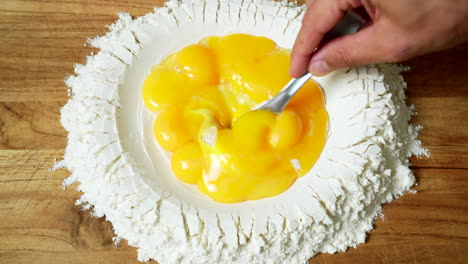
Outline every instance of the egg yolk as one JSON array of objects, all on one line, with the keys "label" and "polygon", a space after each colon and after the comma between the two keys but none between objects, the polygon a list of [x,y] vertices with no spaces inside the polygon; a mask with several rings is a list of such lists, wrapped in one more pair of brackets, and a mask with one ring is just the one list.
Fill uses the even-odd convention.
[{"label": "egg yolk", "polygon": [[308,81],[291,101],[283,112],[278,114],[267,111],[250,111],[254,106],[276,95],[289,80],[290,51],[279,47],[271,39],[243,34],[233,34],[222,37],[208,37],[175,53],[171,54],[158,65],[154,66],[144,83],[142,94],[144,102],[148,109],[156,113],[154,124],[154,136],[162,148],[173,153],[171,159],[171,166],[175,176],[184,182],[197,185],[199,190],[218,202],[233,203],[278,195],[288,189],[296,179],[306,174],[317,160],[325,144],[328,118],[321,89],[312,81]]}]

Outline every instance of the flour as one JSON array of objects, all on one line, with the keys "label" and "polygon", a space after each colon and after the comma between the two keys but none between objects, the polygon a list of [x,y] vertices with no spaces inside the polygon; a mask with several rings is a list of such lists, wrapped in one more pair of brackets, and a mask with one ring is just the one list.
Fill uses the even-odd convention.
[{"label": "flour", "polygon": [[287,191],[275,197],[236,204],[219,204],[205,197],[190,186],[181,183],[171,174],[167,154],[158,147],[151,132],[153,115],[142,106],[141,93],[142,83],[153,65],[172,52],[209,35],[222,35],[238,32],[264,36],[272,39],[282,47],[291,48],[300,27],[305,8],[287,2],[228,0],[184,0],[168,2],[165,7],[155,9],[153,13],[134,19],[127,14],[120,14],[119,19],[105,36],[92,39],[89,44],[102,50],[88,59],[85,65],[75,65],[75,75],[66,79],[66,83],[71,89],[71,98],[62,110],[61,122],[69,134],[64,160],[56,167],[65,166],[72,174],[63,184],[79,183],[77,189],[84,193],[76,203],[92,210],[97,217],[105,216],[112,223],[117,236],[114,241],[124,238],[129,244],[138,248],[138,259],[143,262],[153,258],[162,263],[306,263],[307,259],[321,252],[335,253],[365,242],[366,232],[372,229],[374,219],[382,213],[381,204],[389,202],[408,191],[415,181],[408,159],[412,155],[428,155],[417,139],[418,128],[408,124],[413,111],[406,105],[404,92],[406,85],[400,73],[402,68],[394,65],[375,65],[341,70],[316,80],[323,87],[330,120],[329,134],[326,145],[317,163],[309,173],[295,182]]}]

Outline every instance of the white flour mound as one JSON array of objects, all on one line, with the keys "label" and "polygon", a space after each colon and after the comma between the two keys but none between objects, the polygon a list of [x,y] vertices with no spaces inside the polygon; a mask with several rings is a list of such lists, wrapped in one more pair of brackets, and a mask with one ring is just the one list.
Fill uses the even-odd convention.
[{"label": "white flour mound", "polygon": [[229,0],[184,0],[168,2],[165,8],[156,8],[155,12],[133,20],[128,14],[122,14],[107,35],[91,40],[91,44],[101,50],[98,54],[88,57],[86,64],[74,67],[76,75],[67,78],[66,83],[71,89],[71,98],[63,108],[61,122],[69,133],[66,154],[60,164],[72,172],[64,184],[79,183],[78,189],[84,193],[77,203],[91,209],[99,217],[105,216],[113,224],[117,242],[121,237],[137,248],[139,261],[154,259],[162,263],[304,263],[317,253],[343,251],[365,241],[366,233],[371,230],[374,220],[381,212],[381,205],[405,193],[416,182],[407,160],[411,155],[427,155],[417,138],[418,128],[408,124],[413,111],[405,103],[405,82],[400,74],[401,68],[394,65],[376,65],[338,71],[317,80],[324,89],[330,121],[329,136],[321,157],[309,173],[295,182],[291,188],[276,197],[230,205],[217,203],[201,195],[195,188],[179,182],[170,172],[166,156],[160,151],[150,131],[152,115],[141,103],[141,86],[151,67],[167,55],[206,36],[242,32],[269,37],[285,48],[290,48],[300,27],[304,8],[286,2]]}]

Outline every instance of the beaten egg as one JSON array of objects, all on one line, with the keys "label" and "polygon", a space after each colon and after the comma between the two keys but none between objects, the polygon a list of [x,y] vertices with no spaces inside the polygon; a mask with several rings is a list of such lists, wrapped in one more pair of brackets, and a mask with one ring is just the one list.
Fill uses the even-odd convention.
[{"label": "beaten egg", "polygon": [[148,109],[156,113],[154,124],[154,137],[163,149],[172,152],[171,165],[174,175],[183,182],[197,185],[199,190],[218,202],[233,203],[275,196],[285,191],[300,177],[306,174],[313,167],[326,142],[328,117],[325,107],[323,94],[319,86],[311,80],[307,82],[291,101],[283,112],[279,114],[266,111],[250,111],[254,106],[276,95],[289,80],[290,51],[277,46],[275,42],[267,38],[243,34],[233,34],[224,37],[211,36],[170,55],[152,69],[144,83],[142,93],[144,102]]}]

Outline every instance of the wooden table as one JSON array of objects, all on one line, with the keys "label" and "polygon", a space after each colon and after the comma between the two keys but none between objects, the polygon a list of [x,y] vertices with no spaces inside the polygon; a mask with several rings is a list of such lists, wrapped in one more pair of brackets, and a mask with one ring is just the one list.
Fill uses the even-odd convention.
[{"label": "wooden table", "polygon": [[[82,62],[93,49],[83,46],[87,38],[106,33],[104,25],[112,23],[117,17],[117,12],[124,11],[136,16],[151,12],[153,5],[160,5],[162,1],[134,0],[67,0],[2,0],[0,6],[0,263],[137,263],[136,250],[123,242],[114,248],[112,226],[104,219],[93,218],[73,203],[81,195],[72,188],[62,190],[62,182],[69,174],[66,170],[48,171],[56,159],[61,159],[66,143],[66,133],[60,123],[60,108],[68,99],[63,79],[73,72],[73,63]],[[432,158],[411,160],[418,180],[417,194],[408,194],[389,205],[384,206],[385,220],[378,220],[366,243],[346,252],[333,255],[319,254],[309,263],[468,263],[468,44],[440,53],[426,56],[406,62],[414,69],[405,75],[409,85],[409,103],[415,104],[419,115],[414,118],[414,122],[425,126],[420,137],[432,153]]]}]

